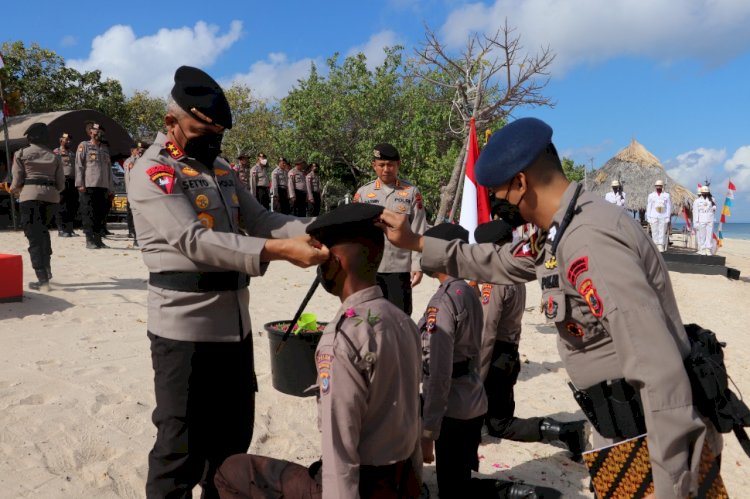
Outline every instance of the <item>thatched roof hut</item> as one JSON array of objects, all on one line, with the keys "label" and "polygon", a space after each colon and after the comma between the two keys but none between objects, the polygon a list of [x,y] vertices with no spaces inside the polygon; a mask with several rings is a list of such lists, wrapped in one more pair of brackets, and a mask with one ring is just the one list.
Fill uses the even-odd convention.
[{"label": "thatched roof hut", "polygon": [[683,206],[690,207],[696,195],[692,192],[669,177],[660,161],[642,145],[633,139],[629,145],[620,151],[601,168],[589,174],[588,190],[603,196],[611,190],[611,182],[619,179],[626,195],[627,209],[642,213],[646,209],[648,195],[654,191],[655,180],[664,180],[666,189],[671,195],[673,216],[681,213]]}]

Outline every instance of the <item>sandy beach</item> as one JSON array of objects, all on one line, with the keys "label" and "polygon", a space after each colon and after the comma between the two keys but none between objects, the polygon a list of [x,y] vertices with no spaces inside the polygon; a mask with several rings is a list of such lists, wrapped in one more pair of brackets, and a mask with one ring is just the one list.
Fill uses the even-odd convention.
[{"label": "sandy beach", "polygon": [[[85,250],[83,237],[65,239],[52,235],[52,290],[47,293],[31,292],[26,284],[33,279],[25,238],[21,232],[0,232],[0,252],[23,255],[25,301],[0,305],[0,497],[69,498],[143,498],[148,454],[156,434],[150,418],[154,405],[149,342],[146,336],[146,270],[138,250],[130,247],[123,228],[115,229],[116,239],[105,240],[110,249]],[[314,270],[302,270],[285,263],[273,263],[264,277],[252,279],[250,305],[259,389],[252,451],[308,464],[319,457],[320,445],[314,398],[297,398],[279,393],[271,385],[269,342],[262,325],[273,320],[290,319],[314,278]],[[736,385],[750,397],[748,310],[750,299],[750,241],[727,240],[720,254],[727,256],[727,265],[741,270],[742,278],[736,282],[723,277],[671,273],[684,323],[698,323],[715,331],[726,344],[727,364]],[[539,311],[540,292],[537,283],[530,283],[521,346],[523,365],[516,391],[518,417],[550,415],[566,421],[583,417],[566,385],[567,377],[557,354],[554,330]],[[591,497],[584,467],[569,460],[563,449],[549,445],[518,443],[487,438],[480,449],[480,474],[552,486],[563,491],[566,497]],[[731,497],[742,497],[750,487],[750,463],[733,435],[726,435],[721,472]],[[319,289],[307,310],[316,313],[320,320],[328,320],[338,308],[338,300]],[[427,277],[414,291],[414,319],[419,319],[438,282]],[[425,479],[436,497],[434,465],[425,466]]]}]

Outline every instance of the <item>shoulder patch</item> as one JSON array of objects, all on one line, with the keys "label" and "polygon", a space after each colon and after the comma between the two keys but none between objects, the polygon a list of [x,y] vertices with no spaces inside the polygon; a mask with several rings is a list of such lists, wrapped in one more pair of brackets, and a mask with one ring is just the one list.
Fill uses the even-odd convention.
[{"label": "shoulder patch", "polygon": [[588,270],[588,256],[582,256],[577,259],[570,264],[567,271],[567,278],[571,285],[575,287],[577,282],[577,280],[580,276],[582,274]]},{"label": "shoulder patch", "polygon": [[419,209],[423,209],[423,199],[421,193],[417,193],[415,196],[415,200],[417,208]]},{"label": "shoulder patch", "polygon": [[85,148],[85,147],[84,143],[81,143],[78,148],[78,152],[83,152]]},{"label": "shoulder patch", "polygon": [[437,307],[428,307],[426,313],[427,314],[426,321],[426,326],[427,332],[431,334],[434,333],[437,328],[437,314],[439,310]]},{"label": "shoulder patch", "polygon": [[489,303],[491,294],[494,285],[490,284],[487,283],[482,285],[481,292],[481,301],[483,305],[487,305]]},{"label": "shoulder patch", "polygon": [[322,352],[318,352],[316,356],[316,363],[319,379],[319,386],[321,394],[324,395],[328,394],[330,390],[330,379],[332,363],[334,358],[333,354]]},{"label": "shoulder patch", "polygon": [[358,192],[356,192],[353,198],[353,202],[359,202],[360,200],[360,193]]},{"label": "shoulder patch", "polygon": [[591,279],[585,279],[582,283],[578,290],[589,307],[590,311],[595,317],[600,318],[603,316],[604,306]]},{"label": "shoulder patch", "polygon": [[168,165],[156,165],[146,170],[146,174],[150,177],[151,181],[155,183],[164,193],[171,194],[174,186],[174,174],[175,172],[173,167]]}]

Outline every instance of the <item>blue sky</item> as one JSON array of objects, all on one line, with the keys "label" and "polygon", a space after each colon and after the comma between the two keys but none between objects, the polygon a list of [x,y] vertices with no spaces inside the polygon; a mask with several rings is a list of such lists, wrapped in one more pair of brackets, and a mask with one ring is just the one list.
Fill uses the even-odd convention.
[{"label": "blue sky", "polygon": [[141,88],[160,96],[168,93],[175,68],[186,63],[204,68],[224,83],[243,82],[270,100],[284,95],[309,69],[311,61],[321,63],[336,51],[344,55],[362,50],[374,64],[382,60],[382,46],[404,44],[408,56],[422,40],[425,23],[435,30],[451,50],[459,50],[470,32],[492,33],[507,19],[530,52],[547,45],[557,54],[546,93],[557,103],[553,109],[521,109],[515,116],[538,116],[554,126],[554,140],[564,155],[598,168],[635,138],[658,157],[673,177],[690,188],[709,177],[720,200],[730,176],[739,190],[730,222],[750,222],[750,28],[750,1],[741,0],[489,0],[480,3],[451,0],[413,0],[296,2],[220,1],[211,3],[188,1],[160,4],[135,0],[123,4],[67,2],[64,7],[43,8],[37,3],[13,2],[3,7],[4,19],[0,41],[24,40],[55,50],[77,69],[96,69],[123,82],[126,93]]}]

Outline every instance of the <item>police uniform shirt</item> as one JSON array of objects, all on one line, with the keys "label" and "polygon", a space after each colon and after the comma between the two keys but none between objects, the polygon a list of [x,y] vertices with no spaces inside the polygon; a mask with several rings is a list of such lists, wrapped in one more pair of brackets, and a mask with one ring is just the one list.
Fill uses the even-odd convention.
[{"label": "police uniform shirt", "polygon": [[[59,203],[60,193],[65,187],[63,167],[60,156],[55,154],[47,147],[32,144],[15,152],[12,168],[13,179],[11,185],[12,190],[21,189],[19,202],[31,201],[35,200],[51,203]],[[29,181],[37,181],[49,183],[51,185],[40,185],[29,183]]]},{"label": "police uniform shirt", "polygon": [[587,388],[603,381],[623,378],[640,391],[649,435],[649,448],[657,497],[687,496],[698,469],[698,457],[708,430],[693,406],[691,387],[683,363],[690,347],[680,316],[666,265],[654,244],[639,225],[624,210],[603,201],[600,197],[583,192],[576,202],[576,213],[558,244],[556,260],[552,260],[551,245],[577,184],[572,182],[563,196],[548,235],[539,233],[527,251],[521,246],[499,248],[491,244],[467,245],[425,237],[422,264],[424,268],[480,281],[508,284],[538,279],[542,288],[544,312],[548,320],[554,322],[558,331],[558,349],[571,380],[579,388]]},{"label": "police uniform shirt", "polygon": [[672,207],[670,194],[663,189],[660,194],[656,192],[650,193],[647,199],[647,204],[646,217],[649,221],[651,219],[664,218],[669,219],[671,216]]},{"label": "police uniform shirt", "polygon": [[133,167],[139,156],[130,155],[123,163],[124,177],[125,186],[127,192],[130,179],[130,174]]},{"label": "police uniform shirt", "polygon": [[[421,235],[426,230],[426,219],[422,196],[418,188],[398,178],[392,187],[377,179],[359,188],[354,197],[353,202],[373,203],[400,214],[406,214],[413,232]],[[383,258],[378,269],[378,273],[396,273],[421,271],[419,254],[395,247],[386,239]]]},{"label": "police uniform shirt", "polygon": [[53,153],[60,157],[62,162],[64,174],[65,177],[75,177],[75,156],[73,152],[69,148],[63,151],[58,147],[53,150]]},{"label": "police uniform shirt", "polygon": [[396,463],[418,455],[420,431],[419,402],[420,354],[419,334],[413,321],[400,310],[384,298],[379,287],[373,286],[349,295],[325,330],[316,351],[316,359],[320,391],[319,407],[322,436],[323,489],[324,497],[351,498],[359,497],[359,465],[381,466]]},{"label": "police uniform shirt", "polygon": [[[284,238],[303,235],[307,221],[269,212],[245,189],[237,187],[238,177],[224,160],[216,158],[212,170],[189,158],[160,132],[156,139],[131,170],[129,199],[144,261],[150,272],[176,271],[199,272],[237,271],[254,276],[262,275],[268,266],[259,259],[267,238]],[[247,287],[236,291],[186,292],[168,290],[149,285],[149,306],[148,329],[153,334],[174,340],[224,342],[241,341],[251,330],[248,308],[249,293]],[[243,229],[250,237],[241,234]]]},{"label": "police uniform shirt", "polygon": [[97,188],[105,188],[110,191],[114,192],[114,184],[112,176],[112,167],[109,150],[107,146],[101,143],[96,145],[91,141],[86,141],[80,143],[76,153],[75,166],[76,187]]},{"label": "police uniform shirt", "polygon": [[319,177],[317,173],[311,170],[306,176],[306,186],[307,194],[309,199],[313,199],[313,193],[320,193],[320,181]]},{"label": "police uniform shirt", "polygon": [[296,197],[295,191],[306,191],[306,187],[305,174],[301,171],[296,168],[294,168],[289,171],[288,176],[288,194],[290,198]]},{"label": "police uniform shirt", "polygon": [[625,207],[626,203],[625,192],[620,192],[616,193],[613,191],[606,193],[605,198],[606,201],[621,207]]},{"label": "police uniform shirt", "polygon": [[703,224],[713,224],[716,210],[716,206],[710,199],[699,196],[693,203],[692,212],[693,210],[693,221],[694,225]]},{"label": "police uniform shirt", "polygon": [[[272,172],[272,180],[271,185],[273,196],[278,198],[278,196],[282,195],[286,195],[288,184],[288,174],[286,170],[279,166],[277,166]],[[281,195],[279,191],[283,191]]]},{"label": "police uniform shirt", "polygon": [[480,286],[480,297],[483,313],[482,340],[482,347],[480,367],[481,380],[486,379],[496,340],[517,345],[520,341],[522,322],[526,299],[526,289],[525,284],[507,285],[498,285],[486,283]]},{"label": "police uniform shirt", "polygon": [[268,174],[267,167],[257,164],[250,169],[250,188],[253,195],[257,195],[256,188],[259,187],[269,187],[270,180]]},{"label": "police uniform shirt", "polygon": [[[463,280],[449,277],[440,286],[431,299],[418,325],[422,341],[422,358],[423,366],[422,389],[424,402],[423,413],[423,436],[435,440],[439,439],[443,417],[466,420],[481,416],[487,412],[487,399],[479,373],[482,315],[481,306],[474,290]],[[452,377],[454,364],[468,362],[468,374],[458,377]]]}]

